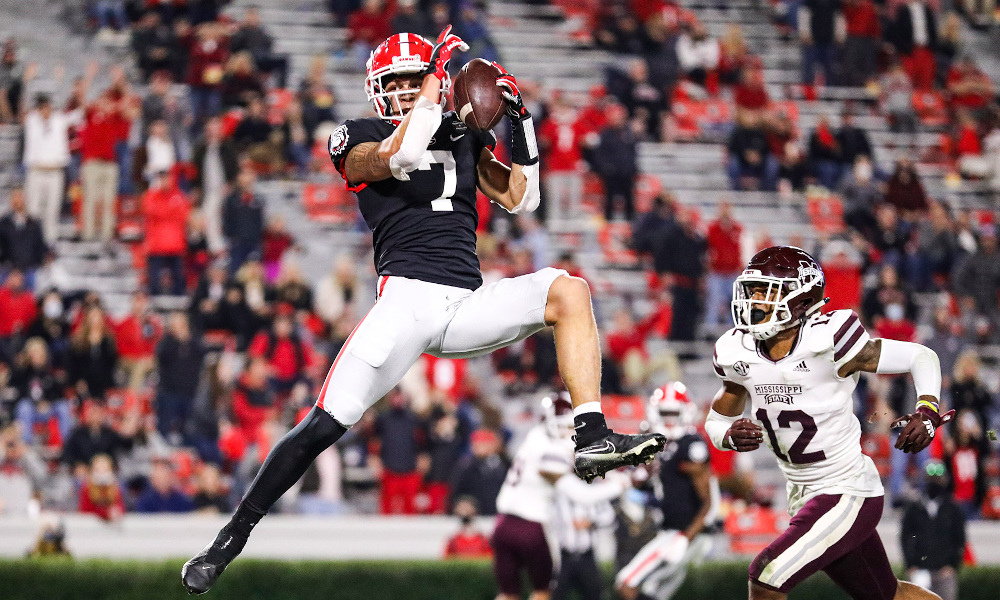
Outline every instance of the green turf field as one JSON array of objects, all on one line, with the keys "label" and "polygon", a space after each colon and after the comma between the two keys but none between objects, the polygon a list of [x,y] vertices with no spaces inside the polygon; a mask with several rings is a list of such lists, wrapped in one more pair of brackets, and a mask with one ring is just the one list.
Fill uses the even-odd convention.
[{"label": "green turf field", "polygon": [[[496,592],[488,562],[288,562],[241,559],[230,567],[206,599],[269,600],[492,600]],[[0,598],[7,600],[160,600],[188,598],[179,581],[180,561],[144,562],[119,562],[92,560],[43,559],[39,560],[0,561]],[[738,600],[746,597],[746,563],[714,563],[694,568],[676,598],[684,600]],[[1000,568],[968,568],[962,572],[961,600],[997,600],[1000,596]],[[807,581],[790,596],[796,600],[846,599],[822,574]]]}]

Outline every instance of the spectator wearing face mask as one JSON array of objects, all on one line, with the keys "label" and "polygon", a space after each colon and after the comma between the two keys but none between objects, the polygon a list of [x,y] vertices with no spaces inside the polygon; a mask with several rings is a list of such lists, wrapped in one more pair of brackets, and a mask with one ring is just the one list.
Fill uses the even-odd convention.
[{"label": "spectator wearing face mask", "polygon": [[456,501],[453,513],[459,520],[462,528],[447,541],[443,558],[471,559],[492,557],[492,550],[489,539],[486,535],[475,526],[474,521],[477,513],[475,500],[471,497],[462,497]]},{"label": "spectator wearing face mask", "polygon": [[910,581],[934,592],[944,600],[956,600],[958,596],[958,570],[962,565],[966,540],[966,528],[965,517],[948,490],[948,475],[944,464],[938,461],[931,461],[925,466],[926,480],[924,493],[906,507],[901,525],[900,540],[907,574]]}]

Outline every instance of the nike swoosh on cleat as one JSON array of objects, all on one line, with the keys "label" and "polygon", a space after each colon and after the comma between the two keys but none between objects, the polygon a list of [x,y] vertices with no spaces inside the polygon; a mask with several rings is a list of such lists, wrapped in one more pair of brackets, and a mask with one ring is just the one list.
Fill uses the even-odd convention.
[{"label": "nike swoosh on cleat", "polygon": [[600,448],[586,449],[580,452],[582,454],[607,453],[612,453],[616,451],[615,447],[609,440],[605,440],[605,446]]}]

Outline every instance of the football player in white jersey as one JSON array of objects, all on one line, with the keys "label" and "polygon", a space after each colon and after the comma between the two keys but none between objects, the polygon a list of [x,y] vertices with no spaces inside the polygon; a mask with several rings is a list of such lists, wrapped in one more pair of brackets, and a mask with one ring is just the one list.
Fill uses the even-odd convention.
[{"label": "football player in white jersey", "polygon": [[573,406],[567,391],[543,400],[542,422],[530,430],[518,449],[496,501],[498,516],[491,542],[494,553],[494,570],[500,592],[496,600],[513,600],[521,598],[522,572],[527,572],[533,591],[530,600],[548,600],[551,594],[553,561],[545,529],[552,515],[556,487],[580,503],[594,503],[609,500],[624,493],[626,480],[613,477],[601,485],[587,485],[574,474],[574,425]]},{"label": "football player in white jersey", "polygon": [[[764,442],[774,453],[787,480],[791,526],[755,558],[750,567],[749,599],[754,600],[780,600],[803,579],[821,569],[855,600],[938,599],[935,594],[895,578],[876,530],[884,505],[884,492],[873,461],[860,451],[861,425],[853,413],[853,393],[860,373],[911,373],[918,396],[916,410],[892,424],[903,428],[895,445],[898,450],[915,453],[929,446],[937,428],[952,418],[953,411],[939,415],[941,376],[937,354],[920,344],[869,337],[854,311],[838,310],[823,314],[825,280],[821,267],[809,254],[797,248],[781,246],[764,249],[755,256],[734,284],[732,310],[735,326],[716,342],[713,366],[724,385],[714,400],[705,428],[713,444],[721,450],[752,451]],[[742,417],[749,399],[752,420]]]}]

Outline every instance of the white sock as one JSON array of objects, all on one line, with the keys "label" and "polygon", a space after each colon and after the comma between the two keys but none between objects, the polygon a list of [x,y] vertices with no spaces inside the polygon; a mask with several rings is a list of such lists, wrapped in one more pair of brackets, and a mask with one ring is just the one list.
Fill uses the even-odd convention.
[{"label": "white sock", "polygon": [[574,407],[573,411],[574,417],[587,413],[602,413],[600,401],[590,401]]}]

